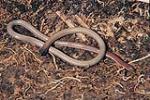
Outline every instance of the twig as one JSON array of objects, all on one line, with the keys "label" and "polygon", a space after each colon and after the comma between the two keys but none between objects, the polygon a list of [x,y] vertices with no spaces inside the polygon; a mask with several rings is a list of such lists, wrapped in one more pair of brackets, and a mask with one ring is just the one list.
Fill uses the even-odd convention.
[{"label": "twig", "polygon": [[9,50],[13,53],[12,58],[17,64],[17,67],[19,63],[18,62],[15,56],[17,54],[14,50],[10,48],[5,48]]},{"label": "twig", "polygon": [[141,94],[146,95],[150,95],[150,91],[147,92],[147,91],[143,89],[139,91],[137,91],[135,92]]},{"label": "twig", "polygon": [[5,47],[5,43],[7,42],[0,42],[0,51]]},{"label": "twig", "polygon": [[14,55],[12,59],[16,62],[16,63],[18,67],[19,63],[16,58]]},{"label": "twig", "polygon": [[120,70],[121,71],[125,69],[124,67],[122,68],[121,68],[117,70],[117,74],[120,74]]},{"label": "twig", "polygon": [[121,75],[123,80],[126,81],[132,78],[131,76],[126,77],[126,76],[120,74],[121,71],[126,69],[125,68],[124,66],[123,68],[121,68],[117,70],[117,74]]},{"label": "twig", "polygon": [[23,58],[23,63],[24,61],[25,65],[27,65],[26,56],[25,57],[25,52],[24,50],[22,54],[21,54]]},{"label": "twig", "polygon": [[56,69],[57,70],[58,70],[58,66],[57,65],[55,56],[51,53],[49,53],[52,57],[53,62]]},{"label": "twig", "polygon": [[63,21],[67,24],[67,26],[71,28],[71,27],[75,27],[74,23],[69,19],[67,19],[67,17],[59,11],[56,12],[56,13],[62,20]]},{"label": "twig", "polygon": [[134,92],[136,92],[136,88],[137,88],[141,81],[141,78],[144,77],[144,74],[141,74],[138,78],[137,84],[134,86]]},{"label": "twig", "polygon": [[121,78],[125,81],[127,81],[133,77],[130,76],[126,77],[124,76]]},{"label": "twig", "polygon": [[10,48],[5,48],[7,49],[14,53],[16,55],[17,54],[14,50]]},{"label": "twig", "polygon": [[[81,26],[86,28],[90,28],[79,16],[75,15],[75,17],[78,22]],[[112,33],[110,26],[109,28],[109,26],[105,24],[106,27],[108,32],[107,33],[106,35],[109,36],[114,37],[113,31]],[[94,26],[101,25],[99,23],[96,25]],[[105,35],[101,32],[99,34]]]},{"label": "twig", "polygon": [[103,1],[97,0],[98,3],[103,5],[104,8],[105,3]]},{"label": "twig", "polygon": [[44,18],[41,22],[40,29],[41,32],[43,29],[44,24],[45,20]]},{"label": "twig", "polygon": [[75,15],[76,20],[77,20],[80,25],[86,28],[90,28],[78,15]]},{"label": "twig", "polygon": [[14,99],[17,100],[26,100],[21,97],[18,97]]},{"label": "twig", "polygon": [[124,87],[121,83],[117,82],[114,82],[115,85],[119,85],[121,88],[125,88]]},{"label": "twig", "polygon": [[137,59],[129,62],[129,64],[137,62],[145,59],[150,57],[150,54],[149,54],[145,56]]},{"label": "twig", "polygon": [[45,95],[49,92],[53,90],[58,87],[61,83],[57,83],[55,86],[49,89],[44,93]]},{"label": "twig", "polygon": [[32,1],[33,0],[28,0],[28,4],[30,5]]},{"label": "twig", "polygon": [[125,92],[123,92],[117,89],[115,89],[115,92],[117,92],[121,94],[125,94]]},{"label": "twig", "polygon": [[[46,70],[42,67],[39,68],[41,69],[36,72],[38,73],[42,72],[46,75],[44,75],[47,81],[50,81],[51,78],[50,77],[48,74],[48,71]],[[44,87],[47,83],[40,85],[40,87]]]},{"label": "twig", "polygon": [[5,59],[0,61],[0,63],[5,63],[11,61],[11,60],[13,56],[9,56],[9,57]]},{"label": "twig", "polygon": [[140,79],[146,75],[142,74],[138,77],[138,83],[141,82],[143,83],[144,82]]},{"label": "twig", "polygon": [[56,81],[62,81],[66,79],[70,79],[75,80],[79,82],[81,82],[81,80],[77,78],[71,77],[67,76],[69,77],[64,77]]},{"label": "twig", "polygon": [[84,100],[84,94],[81,94],[81,98],[78,100]]},{"label": "twig", "polygon": [[[59,11],[56,12],[56,13],[68,26],[69,27],[71,28],[76,26],[74,24],[70,19],[67,19],[67,17]],[[84,34],[80,33],[77,33],[77,36],[78,38],[83,40],[84,41],[88,40],[87,39]]]},{"label": "twig", "polygon": [[146,3],[150,3],[150,1],[148,0],[135,0],[138,1],[145,2]]},{"label": "twig", "polygon": [[23,48],[32,54],[36,60],[40,63],[42,63],[42,61],[36,57],[36,56],[32,51],[25,47],[23,47]]},{"label": "twig", "polygon": [[56,83],[66,80],[64,79],[70,79],[75,80],[79,82],[81,82],[81,80],[77,78],[71,77],[67,76],[69,77],[64,77],[58,80],[54,80],[53,82],[49,82],[51,83],[49,84]]},{"label": "twig", "polygon": [[44,94],[46,94],[56,88],[58,87],[56,86],[59,86],[62,82],[60,81],[64,81],[66,79],[70,79],[75,80],[79,82],[81,82],[81,80],[77,78],[71,77],[67,76],[69,77],[64,77],[58,80],[56,80],[52,82],[51,82],[48,84],[57,83],[55,86],[47,90]]},{"label": "twig", "polygon": [[139,90],[137,90],[138,85],[139,87],[140,82],[144,83],[145,79],[144,81],[140,79],[146,75],[142,74],[138,77],[138,79],[137,83],[134,87],[134,92],[145,95],[150,95],[150,91],[147,92],[145,89]]},{"label": "twig", "polygon": [[[117,85],[121,87],[123,90],[124,88],[124,87],[121,83],[115,82],[114,83],[115,87]],[[116,88],[115,91],[116,92],[120,93],[121,94],[125,94],[125,92],[121,91],[120,90]]]},{"label": "twig", "polygon": [[28,97],[25,95],[27,95],[27,91],[31,88],[31,84],[28,84],[28,86],[25,90],[23,94],[24,97]]},{"label": "twig", "polygon": [[88,79],[90,77],[86,76],[80,76],[78,75],[75,77],[83,79]]}]

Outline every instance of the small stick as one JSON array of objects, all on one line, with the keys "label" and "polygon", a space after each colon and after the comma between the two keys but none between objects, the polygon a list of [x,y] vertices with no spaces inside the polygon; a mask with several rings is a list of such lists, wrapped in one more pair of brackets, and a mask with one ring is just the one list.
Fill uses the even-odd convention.
[{"label": "small stick", "polygon": [[68,77],[64,77],[58,80],[56,80],[52,82],[48,83],[50,84],[53,83],[57,83],[55,86],[47,90],[44,94],[46,94],[51,91],[55,89],[55,87],[56,89],[58,85],[59,86],[62,82],[63,81],[66,79],[70,79],[75,80],[79,82],[81,82],[81,80],[77,78],[66,76]]},{"label": "small stick", "polygon": [[13,57],[13,55],[9,56],[9,57],[5,59],[0,61],[0,63],[5,63],[13,60],[11,60]]},{"label": "small stick", "polygon": [[97,0],[98,3],[103,5],[104,8],[105,3],[103,1]]},{"label": "small stick", "polygon": [[146,3],[150,3],[150,1],[148,0],[135,0],[138,1],[145,2]]},{"label": "small stick", "polygon": [[66,76],[68,77],[64,77],[56,81],[62,81],[66,79],[70,79],[75,80],[79,82],[81,82],[81,80],[77,78]]},{"label": "small stick", "polygon": [[45,95],[49,92],[53,90],[58,87],[61,83],[57,83],[56,85],[49,89],[44,93]]},{"label": "small stick", "polygon": [[86,28],[90,28],[78,15],[75,15],[76,20],[77,20],[80,25]]},{"label": "small stick", "polygon": [[56,13],[62,20],[63,21],[69,26],[67,27],[71,27],[69,28],[74,27],[75,27],[74,23],[69,19],[67,19],[67,18],[63,13],[62,15],[60,11],[57,11]]},{"label": "small stick", "polygon": [[51,53],[50,54],[52,57],[53,62],[56,69],[57,71],[58,69],[58,65],[57,65],[55,56]]},{"label": "small stick", "polygon": [[5,48],[8,50],[9,50],[16,55],[17,54],[14,50],[10,48]]},{"label": "small stick", "polygon": [[139,90],[137,89],[140,84],[140,82],[144,83],[145,81],[144,79],[144,82],[141,78],[145,76],[144,74],[141,74],[138,78],[137,84],[134,86],[134,92],[137,93],[145,95],[150,95],[150,91],[146,91],[145,89]]},{"label": "small stick", "polygon": [[42,31],[44,26],[45,19],[44,18],[41,22],[40,29],[40,31]]},{"label": "small stick", "polygon": [[32,54],[33,56],[36,60],[37,61],[40,63],[41,63],[43,62],[39,59],[37,57],[32,51],[25,47],[21,48],[24,49]]},{"label": "small stick", "polygon": [[31,88],[31,84],[29,83],[27,88],[25,90],[23,94],[24,97],[27,97],[27,91]]},{"label": "small stick", "polygon": [[70,80],[75,80],[79,82],[81,82],[81,80],[77,78],[73,77],[72,77],[66,76],[68,77],[64,77],[60,79],[56,80],[53,81],[48,84],[57,83],[59,83],[67,79]]},{"label": "small stick", "polygon": [[32,3],[32,0],[29,0],[27,1],[29,5]]},{"label": "small stick", "polygon": [[[69,27],[71,28],[76,26],[75,25],[70,19],[66,19],[68,18],[63,14],[62,15],[60,11],[57,11],[56,13],[68,26]],[[86,41],[87,39],[84,34],[80,33],[77,33],[78,38],[83,39],[81,40]]]},{"label": "small stick", "polygon": [[135,60],[129,62],[129,64],[137,62],[145,59],[150,57],[150,54],[149,54],[145,56]]}]

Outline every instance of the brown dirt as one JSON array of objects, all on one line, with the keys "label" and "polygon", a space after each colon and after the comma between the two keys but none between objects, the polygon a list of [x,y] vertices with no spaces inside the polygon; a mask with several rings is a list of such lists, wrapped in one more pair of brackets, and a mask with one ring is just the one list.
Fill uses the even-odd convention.
[{"label": "brown dirt", "polygon": [[[34,26],[44,34],[48,36],[52,36],[55,32],[69,27],[56,15],[56,11],[61,11],[78,26],[81,26],[77,21],[74,16],[76,14],[83,19],[83,20],[90,28],[98,33],[102,36],[108,46],[107,50],[117,54],[126,61],[129,62],[147,55],[150,53],[150,31],[149,27],[150,21],[149,8],[148,4],[140,2],[133,2],[125,0],[101,0],[102,2],[99,0],[1,0],[0,3],[0,100],[72,100],[150,100],[150,58],[146,58],[138,61],[134,63],[131,63],[137,71],[131,73],[125,70],[121,70],[119,66],[114,62],[111,59],[105,58],[96,65],[92,66],[88,68],[81,68],[77,66],[73,66],[68,64],[57,57],[53,57],[49,55],[42,57],[38,51],[40,49],[27,43],[24,43],[11,37],[7,32],[6,27],[9,22],[15,19],[22,19],[30,23]],[[79,50],[76,50],[68,48],[61,49],[65,52],[69,52],[68,54],[74,55],[75,51],[78,55],[83,51]],[[88,58],[90,56],[87,52],[82,59]],[[73,36],[70,40],[75,38],[77,38]],[[90,40],[87,42],[92,43],[92,41]],[[99,33],[103,31],[103,35]],[[24,31],[22,28],[20,31]]]}]

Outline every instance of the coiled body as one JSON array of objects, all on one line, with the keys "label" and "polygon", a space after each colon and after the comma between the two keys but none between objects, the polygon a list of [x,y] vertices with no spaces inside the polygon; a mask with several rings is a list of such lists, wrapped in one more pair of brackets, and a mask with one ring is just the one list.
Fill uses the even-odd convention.
[{"label": "coiled body", "polygon": [[[115,54],[110,52],[106,52],[106,47],[104,42],[100,36],[96,33],[93,31],[89,29],[80,27],[74,28],[65,29],[56,33],[51,37],[50,38],[46,36],[36,29],[30,24],[22,20],[14,20],[8,24],[7,29],[8,33],[13,37],[19,40],[26,42],[28,42],[37,46],[41,48],[42,49],[40,49],[42,53],[46,53],[46,51],[55,55],[65,61],[71,64],[83,67],[88,67],[93,65],[99,62],[105,55],[110,58],[116,62],[120,65],[128,69],[130,69],[132,66],[123,61],[122,59]],[[64,46],[76,48],[82,49],[97,53],[97,56],[94,58],[90,60],[82,61],[75,59],[71,57],[70,57],[57,49],[55,47],[51,46],[53,44],[57,46]],[[83,44],[70,42],[62,41],[57,40],[64,36],[69,34],[73,34],[76,33],[83,33],[91,37],[96,40],[96,41],[98,45],[99,49],[94,47],[88,46]],[[25,28],[31,32],[32,33],[33,33],[36,38],[24,35],[16,32],[13,28],[15,25],[19,25]]]}]

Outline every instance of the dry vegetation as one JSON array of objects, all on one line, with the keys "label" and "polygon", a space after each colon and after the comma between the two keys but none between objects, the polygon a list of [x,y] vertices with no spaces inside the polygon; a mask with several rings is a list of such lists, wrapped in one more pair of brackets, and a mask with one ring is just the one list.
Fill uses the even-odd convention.
[{"label": "dry vegetation", "polygon": [[[0,3],[0,100],[150,100],[150,33],[149,24],[150,17],[148,4],[140,2],[134,2],[126,0],[1,0]],[[121,68],[114,62],[110,59],[106,58],[96,65],[86,68],[82,68],[70,65],[53,55],[42,56],[40,55],[37,47],[17,40],[8,35],[6,28],[7,24],[14,19],[22,19],[30,23],[44,34],[51,37],[56,32],[69,27],[80,26],[92,29],[98,33],[104,40],[108,47],[107,50],[117,54],[126,61],[133,65],[136,70],[134,73]],[[75,55],[72,49],[68,48],[63,48],[63,52],[68,52],[75,57],[83,54],[83,51],[76,51],[80,55]],[[78,34],[76,38],[87,39],[82,34]],[[20,29],[18,30],[24,33],[24,30]],[[88,57],[85,53],[85,58]]]}]

